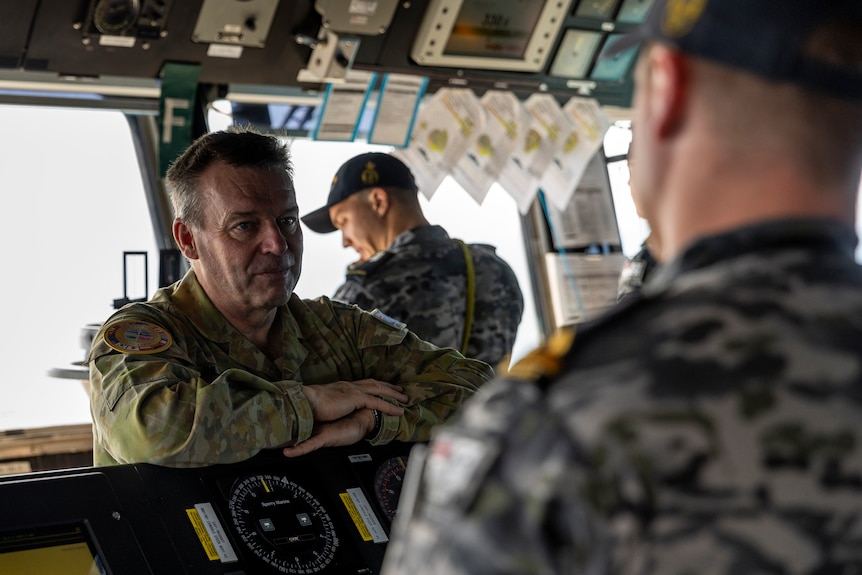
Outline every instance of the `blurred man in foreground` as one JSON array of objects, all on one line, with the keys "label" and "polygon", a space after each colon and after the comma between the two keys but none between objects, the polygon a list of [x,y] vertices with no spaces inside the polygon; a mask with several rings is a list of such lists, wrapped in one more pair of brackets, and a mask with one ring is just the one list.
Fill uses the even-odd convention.
[{"label": "blurred man in foreground", "polygon": [[706,0],[694,2],[658,0],[638,36],[643,43],[635,72],[634,112],[635,183],[646,217],[661,239],[657,256],[664,266],[643,288],[604,317],[580,328],[572,343],[556,340],[515,366],[513,375],[484,387],[429,444],[423,464],[413,455],[384,575],[528,573],[699,574],[848,574],[862,571],[862,270],[854,261],[854,220],[862,160],[862,3],[857,0]]}]

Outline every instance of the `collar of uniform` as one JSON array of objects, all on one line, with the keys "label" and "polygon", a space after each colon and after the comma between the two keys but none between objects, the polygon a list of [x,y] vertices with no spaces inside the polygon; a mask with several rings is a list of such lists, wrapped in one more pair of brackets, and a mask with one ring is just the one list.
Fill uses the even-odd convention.
[{"label": "collar of uniform", "polygon": [[442,226],[434,225],[422,225],[403,232],[397,236],[387,248],[376,253],[367,260],[362,262],[358,262],[350,265],[348,269],[349,273],[360,275],[364,272],[375,269],[377,264],[386,259],[393,253],[401,250],[411,245],[420,244],[425,244],[450,241],[449,235]]},{"label": "collar of uniform", "polygon": [[[212,341],[227,343],[231,341],[234,335],[241,335],[226,319],[210,300],[197,279],[193,270],[189,270],[175,288],[171,297],[173,301],[204,336]],[[287,310],[287,306],[281,306],[279,310],[284,342],[303,338],[302,334],[294,319]],[[292,294],[291,298],[298,298],[297,294]]]},{"label": "collar of uniform", "polygon": [[691,243],[676,259],[657,271],[653,280],[649,282],[649,293],[661,291],[683,274],[690,271],[707,267],[717,262],[756,251],[768,251],[780,249],[801,249],[831,252],[853,259],[857,240],[856,232],[850,227],[834,220],[816,219],[789,219],[760,223],[742,227],[728,232],[698,239]]},{"label": "collar of uniform", "polygon": [[447,241],[450,239],[448,234],[442,226],[434,225],[422,225],[403,232],[398,236],[395,239],[386,251],[394,250],[410,244]]}]

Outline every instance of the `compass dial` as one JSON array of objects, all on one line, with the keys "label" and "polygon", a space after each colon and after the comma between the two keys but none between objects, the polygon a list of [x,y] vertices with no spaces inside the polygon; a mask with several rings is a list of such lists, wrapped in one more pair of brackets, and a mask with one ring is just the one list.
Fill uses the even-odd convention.
[{"label": "compass dial", "polygon": [[285,477],[271,474],[247,476],[233,485],[229,499],[229,512],[240,538],[250,551],[262,561],[283,573],[308,574],[319,572],[332,562],[335,556],[339,543],[332,520],[318,499],[301,486]]}]

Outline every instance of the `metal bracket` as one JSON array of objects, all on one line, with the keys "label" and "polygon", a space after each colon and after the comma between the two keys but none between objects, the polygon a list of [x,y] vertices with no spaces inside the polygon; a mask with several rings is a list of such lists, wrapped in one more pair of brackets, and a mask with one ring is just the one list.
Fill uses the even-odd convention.
[{"label": "metal bracket", "polygon": [[296,41],[300,44],[312,46],[313,50],[306,68],[300,70],[296,79],[301,82],[313,82],[340,83],[344,82],[348,71],[352,66],[360,42],[359,38],[353,37],[340,38],[336,33],[321,28],[316,41],[306,36],[297,36]]}]

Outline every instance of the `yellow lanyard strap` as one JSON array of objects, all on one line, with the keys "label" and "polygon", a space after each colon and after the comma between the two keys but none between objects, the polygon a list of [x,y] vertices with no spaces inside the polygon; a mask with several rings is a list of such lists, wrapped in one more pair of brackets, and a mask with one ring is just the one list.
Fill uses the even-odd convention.
[{"label": "yellow lanyard strap", "polygon": [[475,287],[475,273],[472,256],[466,244],[461,239],[456,239],[460,246],[464,255],[466,267],[467,299],[466,306],[464,331],[461,349],[461,354],[466,355],[467,347],[471,332],[474,313]]}]

